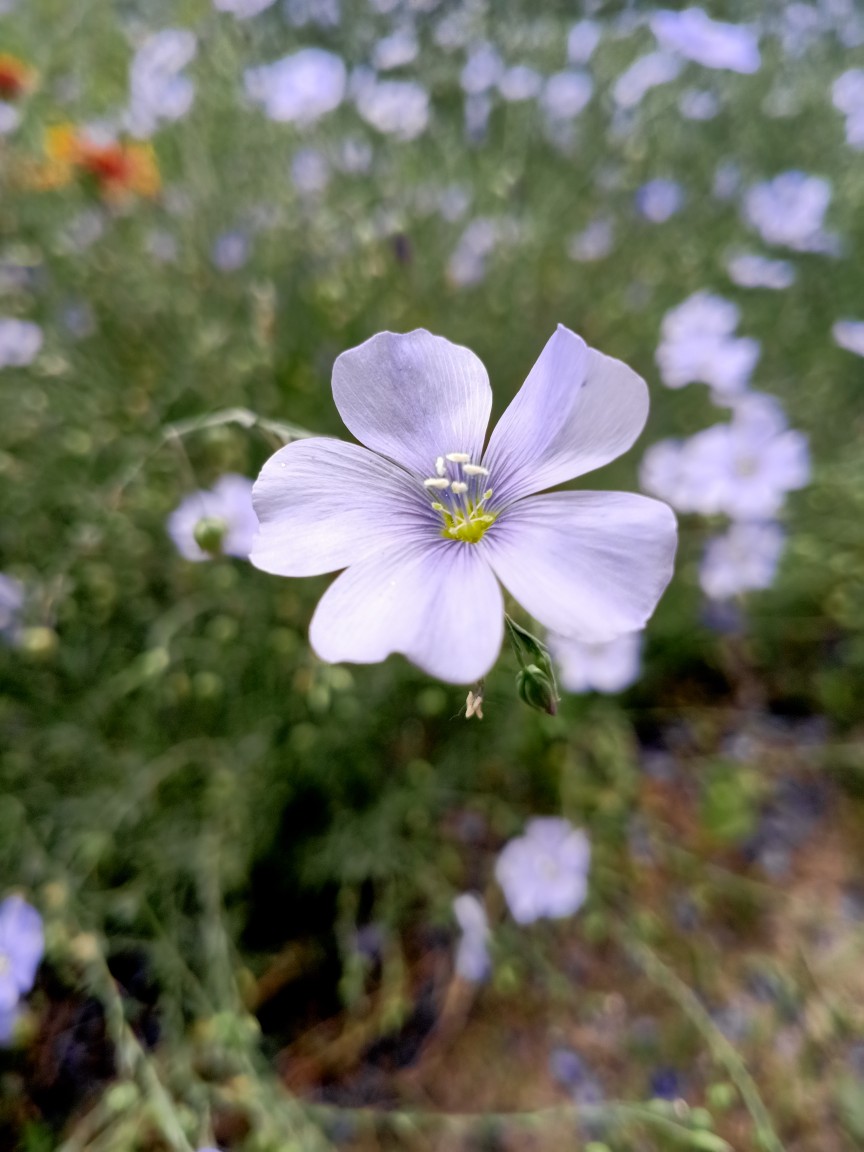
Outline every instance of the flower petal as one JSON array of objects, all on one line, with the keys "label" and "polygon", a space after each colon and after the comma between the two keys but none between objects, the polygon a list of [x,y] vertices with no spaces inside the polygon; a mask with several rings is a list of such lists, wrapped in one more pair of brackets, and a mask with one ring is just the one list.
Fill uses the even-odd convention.
[{"label": "flower petal", "polygon": [[491,435],[484,463],[490,470],[496,502],[508,502],[571,480],[615,459],[630,447],[643,429],[648,410],[648,391],[645,382],[627,366],[588,347],[580,337],[560,324]]},{"label": "flower petal", "polygon": [[321,574],[344,568],[404,539],[415,531],[435,531],[438,523],[420,486],[400,468],[359,446],[327,438],[309,438],[286,445],[266,462],[253,489],[253,502],[261,525],[249,559],[263,571],[286,576],[304,576]]},{"label": "flower petal", "polygon": [[407,334],[381,333],[338,357],[333,368],[333,398],[346,426],[360,442],[423,477],[433,476],[436,457],[455,452],[468,453],[474,461],[479,461],[491,409],[491,391],[486,371],[480,360],[467,349],[420,329]]},{"label": "flower petal", "polygon": [[475,682],[489,671],[499,654],[503,633],[503,605],[501,591],[489,565],[475,545],[434,539],[388,550],[353,565],[336,579],[319,602],[310,627],[310,640],[315,653],[328,662],[376,663],[396,651],[439,680],[460,684]]},{"label": "flower petal", "polygon": [[631,493],[563,492],[528,498],[507,509],[483,540],[488,559],[503,585],[526,610],[548,630],[586,642],[604,642],[644,626],[671,577],[676,544],[676,518],[664,503]]}]

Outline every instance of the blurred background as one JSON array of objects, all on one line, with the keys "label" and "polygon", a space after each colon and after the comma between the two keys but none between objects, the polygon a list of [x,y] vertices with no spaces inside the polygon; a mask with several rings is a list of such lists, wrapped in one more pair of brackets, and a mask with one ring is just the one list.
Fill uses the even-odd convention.
[{"label": "blurred background", "polygon": [[[863,825],[864,781],[864,271],[864,14],[854,2],[715,4],[709,10],[548,0],[0,0],[0,898],[0,1147],[38,1152],[373,1150],[853,1150],[864,1143]],[[648,426],[633,450],[579,485],[650,493],[677,509],[681,539],[674,578],[645,632],[609,649],[555,648],[561,697],[555,716],[531,710],[516,695],[517,660],[507,646],[485,685],[481,718],[466,718],[465,689],[435,683],[398,656],[378,666],[326,666],[309,651],[308,620],[329,579],[280,580],[249,565],[250,483],[272,451],[303,430],[346,437],[329,391],[334,357],[380,331],[423,327],[474,350],[490,371],[496,417],[515,394],[558,322],[645,376],[652,396]],[[537,870],[563,884],[563,907],[548,908]]]}]

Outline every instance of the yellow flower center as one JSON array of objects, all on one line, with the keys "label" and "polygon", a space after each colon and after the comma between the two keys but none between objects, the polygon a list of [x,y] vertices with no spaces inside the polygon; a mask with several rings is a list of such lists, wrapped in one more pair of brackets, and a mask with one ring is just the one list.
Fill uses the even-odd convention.
[{"label": "yellow flower center", "polygon": [[486,486],[489,474],[485,467],[472,463],[469,453],[453,452],[436,459],[435,474],[424,481],[424,486],[431,492],[440,493],[440,497],[430,505],[440,515],[442,522],[441,536],[445,538],[471,544],[479,542],[498,517],[498,513],[487,508],[494,491]]}]

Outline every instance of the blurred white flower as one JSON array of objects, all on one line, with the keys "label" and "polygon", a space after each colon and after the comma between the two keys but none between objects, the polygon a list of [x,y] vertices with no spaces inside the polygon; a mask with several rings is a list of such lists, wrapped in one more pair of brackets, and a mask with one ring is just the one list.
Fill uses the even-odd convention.
[{"label": "blurred white flower", "polygon": [[529,820],[523,835],[508,842],[500,853],[495,866],[495,876],[504,893],[510,911],[517,923],[526,924],[541,918],[560,918],[572,915],[581,907],[587,897],[587,880],[590,864],[590,846],[587,836],[563,818],[546,817]]},{"label": "blurred white flower", "polygon": [[272,6],[275,0],[213,0],[216,10],[229,13],[241,20],[252,18]]},{"label": "blurred white flower", "polygon": [[408,26],[398,29],[377,42],[373,50],[372,59],[373,66],[380,71],[386,71],[406,66],[415,60],[419,51],[419,45],[414,28]]},{"label": "blurred white flower", "polygon": [[706,547],[699,571],[699,579],[702,589],[711,599],[724,600],[743,592],[768,588],[773,583],[785,542],[785,535],[779,524],[769,521],[763,523],[755,522],[735,523],[723,534],[710,540]]},{"label": "blurred white flower", "polygon": [[682,186],[676,181],[665,178],[657,178],[645,183],[636,193],[636,206],[638,213],[651,223],[665,223],[683,207],[685,196]]},{"label": "blurred white flower", "polygon": [[663,383],[672,388],[678,388],[692,382],[704,382],[721,395],[738,392],[746,387],[760,354],[760,343],[754,339],[734,336],[740,314],[735,304],[709,292],[699,291],[665,314],[661,327],[661,340],[655,355]]},{"label": "blurred white flower", "polygon": [[516,65],[504,71],[498,83],[498,90],[501,98],[507,102],[519,102],[535,98],[543,87],[544,79],[541,73],[526,65]]},{"label": "blurred white flower", "polygon": [[8,643],[15,644],[20,633],[25,600],[25,588],[18,580],[0,572],[0,639]]},{"label": "blurred white flower", "polygon": [[130,101],[126,116],[127,127],[133,135],[143,138],[153,135],[161,121],[173,122],[181,119],[190,109],[194,99],[195,89],[193,81],[180,73],[194,58],[197,48],[196,36],[188,29],[168,28],[149,36],[136,51],[130,67]]},{"label": "blurred white flower", "polygon": [[739,286],[749,288],[763,288],[773,290],[784,290],[794,284],[797,275],[795,267],[790,261],[768,258],[755,253],[740,252],[729,256],[726,266],[730,279]]},{"label": "blurred white flower", "polygon": [[269,64],[249,69],[244,74],[246,92],[250,99],[261,104],[267,116],[276,121],[309,125],[335,109],[342,103],[347,85],[347,73],[344,62],[339,56],[319,48],[305,48]]},{"label": "blurred white flower", "polygon": [[571,237],[567,246],[567,252],[571,259],[584,262],[589,262],[602,259],[611,252],[614,242],[614,224],[611,218],[599,217],[589,223],[583,231]]},{"label": "blurred white flower", "polygon": [[864,356],[864,321],[844,319],[836,322],[832,328],[832,335],[838,346],[860,356]]},{"label": "blurred white flower", "polygon": [[754,73],[759,69],[761,62],[758,46],[758,34],[752,27],[712,20],[702,9],[694,7],[680,11],[660,10],[650,17],[650,26],[662,48],[680,53],[685,58],[709,68],[730,70],[742,73]]},{"label": "blurred white flower", "polygon": [[624,634],[608,643],[588,644],[574,639],[550,634],[548,638],[548,645],[559,671],[559,682],[568,692],[579,693],[594,691],[613,694],[621,692],[637,681],[641,671],[641,660],[642,632],[638,631]]},{"label": "blurred white flower", "polygon": [[682,66],[680,59],[667,53],[656,51],[638,58],[623,72],[616,82],[612,89],[613,98],[619,107],[630,108],[637,106],[649,90],[672,81],[679,75]]},{"label": "blurred white flower", "polygon": [[452,908],[461,932],[461,937],[457,947],[455,961],[455,970],[462,979],[475,983],[483,982],[488,976],[491,967],[488,948],[491,933],[485,909],[481,900],[473,894],[464,893],[454,899]]},{"label": "blurred white flower", "polygon": [[485,93],[498,83],[504,71],[504,64],[498,52],[491,43],[482,43],[472,48],[460,76],[461,89],[468,95]]},{"label": "blurred white flower", "polygon": [[[236,474],[226,473],[208,490],[201,490],[188,494],[168,518],[167,529],[177,549],[185,559],[196,562],[209,560],[217,553],[248,559],[258,527],[258,521],[252,503],[252,480]],[[208,551],[201,547],[196,535],[200,536],[202,527],[206,527],[212,536],[214,547]]]},{"label": "blurred white flower", "polygon": [[378,131],[404,141],[411,141],[423,134],[429,122],[429,95],[424,87],[413,81],[390,80],[363,84],[356,95],[355,101],[358,112],[365,121]]},{"label": "blurred white flower", "polygon": [[25,367],[31,364],[41,349],[43,342],[42,330],[37,324],[9,317],[0,317],[0,369],[8,367]]},{"label": "blurred white flower", "polygon": [[179,245],[176,237],[170,232],[164,229],[151,229],[145,237],[145,249],[151,257],[160,263],[173,263],[177,261],[179,254]]},{"label": "blurred white flower", "polygon": [[573,70],[555,73],[547,79],[540,98],[541,107],[549,119],[555,121],[559,120],[564,121],[573,119],[584,109],[591,99],[594,87],[592,78],[585,72]]},{"label": "blurred white flower", "polygon": [[570,29],[567,42],[567,58],[569,63],[577,65],[584,65],[589,61],[600,41],[602,33],[602,27],[599,22],[587,19],[580,21]]},{"label": "blurred white flower", "polygon": [[744,201],[744,212],[747,223],[758,231],[766,244],[784,246],[800,251],[827,252],[833,249],[833,238],[822,230],[824,217],[831,200],[832,190],[830,182],[823,178],[793,170],[782,173],[770,180],[756,184],[747,191]]}]

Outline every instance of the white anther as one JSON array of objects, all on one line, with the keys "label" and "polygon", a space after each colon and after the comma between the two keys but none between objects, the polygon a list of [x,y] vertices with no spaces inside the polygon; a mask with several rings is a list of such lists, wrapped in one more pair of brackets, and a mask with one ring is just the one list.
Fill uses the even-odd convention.
[{"label": "white anther", "polygon": [[424,480],[423,483],[427,489],[431,489],[444,490],[450,487],[450,482],[448,479],[440,477],[433,477]]},{"label": "white anther", "polygon": [[482,498],[484,502],[490,500],[493,494],[493,490],[490,488],[485,491]]},{"label": "white anther", "polygon": [[483,720],[483,705],[484,701],[483,694],[483,689],[482,684],[477,686],[477,691],[469,691],[466,701],[466,720],[476,716],[479,720]]},{"label": "white anther", "polygon": [[441,477],[445,476],[446,472],[446,464],[443,456],[439,456],[436,460],[435,469],[438,476]]},{"label": "white anther", "polygon": [[482,466],[468,463],[463,466],[463,472],[469,476],[489,476],[489,469]]},{"label": "white anther", "polygon": [[451,486],[452,493],[453,492],[460,495],[464,493],[468,490],[468,486],[466,483],[459,481],[454,481]]},{"label": "white anther", "polygon": [[446,459],[451,462],[459,464],[466,464],[470,462],[470,454],[458,452],[455,452],[446,454]]}]

